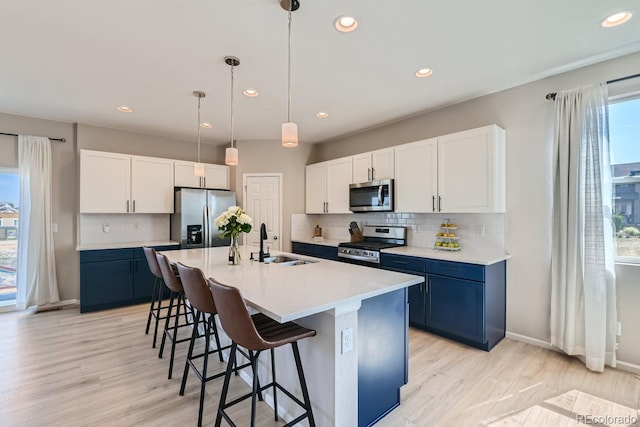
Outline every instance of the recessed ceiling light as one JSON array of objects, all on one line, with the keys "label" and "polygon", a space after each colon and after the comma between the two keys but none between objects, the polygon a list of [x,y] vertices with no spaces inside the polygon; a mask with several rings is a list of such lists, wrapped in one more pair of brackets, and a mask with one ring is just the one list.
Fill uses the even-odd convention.
[{"label": "recessed ceiling light", "polygon": [[334,24],[336,29],[341,32],[347,33],[356,30],[358,26],[358,22],[356,18],[349,16],[340,16],[335,20]]},{"label": "recessed ceiling light", "polygon": [[212,123],[204,122],[200,124],[201,129],[202,128],[204,128],[208,129],[213,127]]},{"label": "recessed ceiling light", "polygon": [[433,74],[433,70],[429,68],[422,68],[415,72],[416,77],[422,78],[431,76]]},{"label": "recessed ceiling light", "polygon": [[606,28],[614,27],[625,23],[631,19],[633,13],[629,11],[622,11],[624,12],[619,12],[611,15],[606,18],[602,21],[601,25]]},{"label": "recessed ceiling light", "polygon": [[320,111],[322,112],[319,112],[315,115],[319,118],[326,118],[330,115],[326,112]]},{"label": "recessed ceiling light", "polygon": [[121,112],[129,113],[133,112],[133,109],[129,107],[125,106],[119,106],[118,105],[117,110]]},{"label": "recessed ceiling light", "polygon": [[255,97],[259,95],[258,91],[257,91],[254,89],[245,89],[243,92],[244,95],[248,97]]}]

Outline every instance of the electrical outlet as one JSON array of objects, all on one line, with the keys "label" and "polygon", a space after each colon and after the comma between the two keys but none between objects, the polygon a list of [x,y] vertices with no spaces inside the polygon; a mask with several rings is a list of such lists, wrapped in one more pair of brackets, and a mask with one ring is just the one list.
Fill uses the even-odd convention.
[{"label": "electrical outlet", "polygon": [[622,336],[622,330],[621,323],[619,320],[617,323],[617,336]]},{"label": "electrical outlet", "polygon": [[341,334],[342,344],[342,354],[344,354],[353,351],[353,328],[350,328],[342,330]]},{"label": "electrical outlet", "polygon": [[108,224],[103,224],[102,227],[104,233],[106,233],[110,232],[110,225]]},{"label": "electrical outlet", "polygon": [[134,226],[134,224],[132,223],[127,223],[126,225],[126,229],[130,231],[133,230]]},{"label": "electrical outlet", "polygon": [[52,223],[52,224],[51,228],[53,233],[54,233],[58,232],[58,227],[57,223]]},{"label": "electrical outlet", "polygon": [[479,237],[484,237],[485,235],[485,229],[484,225],[477,225],[476,228],[476,235]]}]

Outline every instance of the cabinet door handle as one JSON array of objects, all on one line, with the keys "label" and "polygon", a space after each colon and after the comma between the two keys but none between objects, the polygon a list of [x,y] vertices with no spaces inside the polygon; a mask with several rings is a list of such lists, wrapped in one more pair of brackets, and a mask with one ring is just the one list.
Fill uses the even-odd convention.
[{"label": "cabinet door handle", "polygon": [[133,210],[134,214],[136,209],[135,208],[135,200],[133,200]]},{"label": "cabinet door handle", "polygon": [[432,199],[432,210],[434,213],[436,209],[435,208],[435,197],[433,194]]},{"label": "cabinet door handle", "polygon": [[126,212],[129,213],[129,203],[130,203],[128,199],[126,202]]},{"label": "cabinet door handle", "polygon": [[203,177],[204,187],[205,189],[206,187],[206,177]]},{"label": "cabinet door handle", "polygon": [[394,261],[394,263],[403,265],[407,265],[409,263],[405,261]]},{"label": "cabinet door handle", "polygon": [[374,169],[372,166],[371,171],[371,180],[372,180],[376,179],[374,177]]},{"label": "cabinet door handle", "polygon": [[441,210],[441,196],[438,196],[438,212],[442,211]]}]

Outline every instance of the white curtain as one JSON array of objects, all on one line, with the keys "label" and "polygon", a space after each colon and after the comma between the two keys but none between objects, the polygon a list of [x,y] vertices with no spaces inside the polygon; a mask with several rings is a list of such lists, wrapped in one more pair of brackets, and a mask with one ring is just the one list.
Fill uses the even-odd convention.
[{"label": "white curtain", "polygon": [[554,166],[554,202],[551,313],[551,344],[568,354],[579,356],[590,370],[602,372],[605,365],[616,366],[615,350],[617,327],[616,295],[614,261],[614,239],[612,220],[612,193],[609,158],[608,108],[608,93],[606,84],[598,84],[557,93],[555,105]]},{"label": "white curtain", "polygon": [[20,186],[20,213],[18,251],[17,286],[16,304],[18,308],[24,308],[58,302],[59,297],[55,266],[52,226],[51,189],[52,174],[51,167],[51,144],[48,138],[20,135],[18,139]]}]

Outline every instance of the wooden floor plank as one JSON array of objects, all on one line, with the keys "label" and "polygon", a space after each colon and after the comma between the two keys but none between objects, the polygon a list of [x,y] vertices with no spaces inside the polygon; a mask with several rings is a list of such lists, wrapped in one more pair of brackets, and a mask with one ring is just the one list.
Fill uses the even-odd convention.
[{"label": "wooden floor plank", "polygon": [[[184,396],[178,395],[188,343],[177,344],[173,379],[167,380],[169,347],[162,359],[158,358],[158,348],[151,349],[152,335],[144,335],[148,305],[82,314],[72,309],[40,313],[10,312],[0,314],[0,423],[4,426],[166,426],[196,424],[199,399],[199,381],[191,373]],[[423,426],[427,427],[576,425],[575,413],[592,410],[594,415],[609,411],[612,416],[638,411],[640,400],[640,378],[619,370],[607,369],[601,374],[591,373],[576,359],[520,342],[505,339],[489,353],[411,328],[410,335],[409,383],[401,389],[402,404],[377,425],[382,426]],[[222,380],[214,380],[208,384],[204,417],[205,425],[213,425]],[[240,426],[248,424],[250,402],[246,401],[228,411]],[[284,423],[273,421],[273,411],[265,404],[260,404],[258,414],[258,426],[279,426]],[[230,393],[248,392],[248,386],[239,378],[232,378]],[[213,358],[212,369],[223,370],[225,366]]]}]

